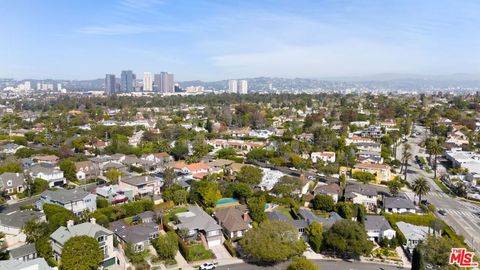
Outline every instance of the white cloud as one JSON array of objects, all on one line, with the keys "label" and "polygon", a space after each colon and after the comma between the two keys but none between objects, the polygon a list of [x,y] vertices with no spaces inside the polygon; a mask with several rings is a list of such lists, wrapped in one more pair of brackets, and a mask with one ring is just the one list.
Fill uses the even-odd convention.
[{"label": "white cloud", "polygon": [[78,32],[83,34],[100,35],[119,35],[140,34],[144,33],[165,32],[179,32],[184,30],[178,27],[173,27],[154,25],[144,25],[140,24],[136,25],[124,24],[109,24],[111,25],[97,26],[92,26],[80,28]]}]

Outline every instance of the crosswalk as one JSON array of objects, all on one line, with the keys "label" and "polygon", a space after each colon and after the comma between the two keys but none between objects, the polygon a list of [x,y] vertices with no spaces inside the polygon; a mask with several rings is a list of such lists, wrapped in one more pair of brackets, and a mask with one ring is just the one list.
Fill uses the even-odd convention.
[{"label": "crosswalk", "polygon": [[474,220],[476,219],[480,219],[480,218],[471,212],[470,211],[460,210],[450,209],[446,209],[444,210],[448,213],[446,214],[455,215],[461,217],[462,217]]},{"label": "crosswalk", "polygon": [[448,195],[442,192],[431,191],[426,194],[427,199],[429,197],[444,198],[449,197]]}]

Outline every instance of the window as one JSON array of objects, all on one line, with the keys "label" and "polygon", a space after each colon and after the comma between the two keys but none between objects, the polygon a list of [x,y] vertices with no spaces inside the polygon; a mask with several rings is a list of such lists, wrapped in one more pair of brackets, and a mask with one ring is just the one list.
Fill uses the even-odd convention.
[{"label": "window", "polygon": [[106,238],[105,236],[101,236],[97,238],[97,241],[99,242],[103,242],[107,239]]},{"label": "window", "polygon": [[107,256],[108,254],[108,248],[105,244],[104,246],[100,246],[100,248],[104,256]]}]

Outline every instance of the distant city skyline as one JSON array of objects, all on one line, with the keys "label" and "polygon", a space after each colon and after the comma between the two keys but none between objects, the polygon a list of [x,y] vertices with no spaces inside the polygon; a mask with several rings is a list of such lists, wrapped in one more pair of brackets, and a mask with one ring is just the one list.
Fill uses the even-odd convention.
[{"label": "distant city skyline", "polygon": [[178,81],[196,80],[209,81],[258,77],[313,78],[336,78],[373,76],[380,74],[448,75],[457,73],[480,74],[479,34],[480,19],[477,15],[480,5],[478,1],[429,0],[423,1],[355,1],[351,0],[331,1],[302,0],[294,1],[280,0],[246,1],[134,0],[74,1],[42,0],[36,1],[18,0],[1,2],[4,13],[0,18],[0,35],[7,38],[0,45],[0,78],[85,80],[101,78],[106,74],[116,74],[118,79],[120,70],[133,70],[142,80],[144,71],[167,70],[175,74]]}]

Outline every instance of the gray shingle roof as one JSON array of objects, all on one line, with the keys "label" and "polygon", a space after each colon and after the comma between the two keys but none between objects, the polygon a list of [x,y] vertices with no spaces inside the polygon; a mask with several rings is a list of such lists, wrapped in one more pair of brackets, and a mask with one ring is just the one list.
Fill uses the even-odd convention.
[{"label": "gray shingle roof", "polygon": [[115,234],[125,242],[135,244],[141,242],[147,241],[150,239],[150,235],[159,232],[158,224],[152,222],[148,223],[143,223],[135,225],[127,225],[124,221],[120,220],[110,224],[110,228],[114,231]]},{"label": "gray shingle roof", "polygon": [[201,230],[208,231],[221,230],[220,225],[209,215],[205,212],[198,206],[188,206],[189,212],[185,212],[176,214],[178,218],[179,222],[178,227],[181,228],[186,228],[190,230]]},{"label": "gray shingle roof", "polygon": [[0,270],[10,270],[14,269],[19,270],[31,269],[40,270],[53,270],[54,268],[49,267],[47,263],[44,258],[38,258],[24,262],[20,260],[12,260],[0,261]]},{"label": "gray shingle roof", "polygon": [[37,252],[35,245],[35,244],[31,243],[33,244],[27,244],[16,248],[9,251],[10,254],[10,258],[12,259],[23,258],[21,257],[27,256],[31,254],[36,254]]},{"label": "gray shingle roof", "polygon": [[[0,180],[2,183],[4,188],[15,188],[17,187],[25,184],[25,179],[23,174],[19,173],[16,173],[6,172],[0,175]],[[11,185],[8,185],[8,180],[12,181]]]},{"label": "gray shingle roof", "polygon": [[61,189],[53,191],[48,191],[50,190],[45,191],[41,196],[50,198],[50,200],[63,203],[65,204],[66,203],[74,201],[79,201],[91,194],[87,191],[83,189],[79,188],[71,190]]},{"label": "gray shingle roof", "polygon": [[355,195],[352,193],[356,193],[361,194],[367,196],[376,196],[378,193],[377,189],[374,187],[370,185],[362,184],[348,184],[345,189],[345,197],[349,198]]},{"label": "gray shingle roof", "polygon": [[385,197],[384,200],[384,208],[402,208],[413,209],[415,208],[414,203],[410,200],[405,198],[399,197]]},{"label": "gray shingle roof", "polygon": [[40,219],[45,216],[44,215],[43,213],[31,210],[19,210],[21,211],[16,211],[11,213],[3,214],[5,213],[0,213],[0,223],[4,226],[19,228],[21,228],[26,222],[31,220],[33,219],[35,220]]},{"label": "gray shingle roof", "polygon": [[153,183],[157,181],[160,181],[160,178],[149,176],[131,176],[133,177],[123,178],[120,181],[124,183],[126,183],[132,186],[144,185],[145,184]]},{"label": "gray shingle roof", "polygon": [[390,229],[392,229],[389,223],[384,216],[368,215],[367,215],[365,219],[365,226],[366,230],[370,231],[373,230],[379,230],[384,231]]},{"label": "gray shingle roof", "polygon": [[72,237],[79,236],[89,236],[95,238],[95,239],[103,235],[109,235],[113,234],[113,232],[97,224],[89,222],[79,224],[68,227],[61,226],[54,232],[49,237],[62,245]]}]

